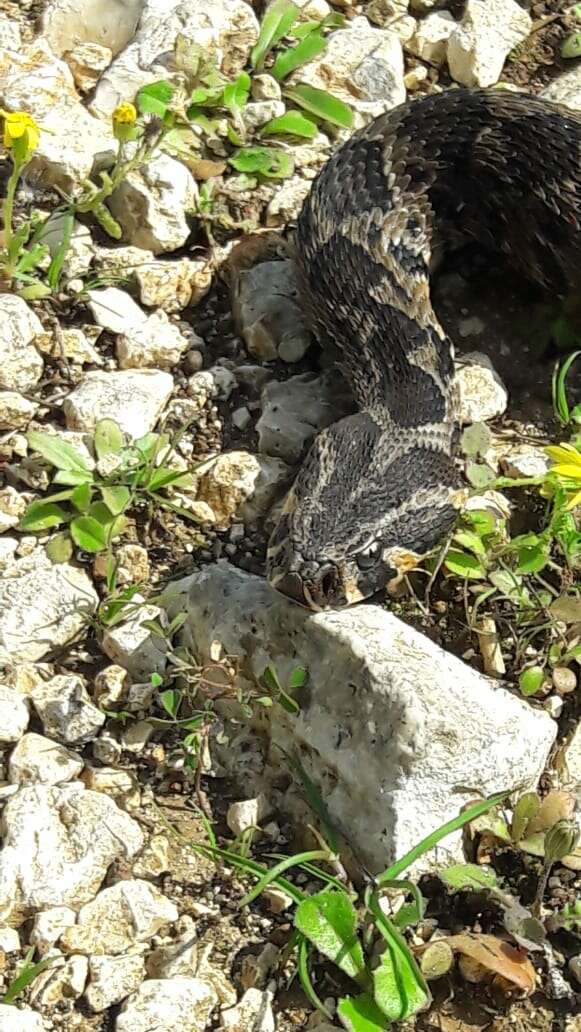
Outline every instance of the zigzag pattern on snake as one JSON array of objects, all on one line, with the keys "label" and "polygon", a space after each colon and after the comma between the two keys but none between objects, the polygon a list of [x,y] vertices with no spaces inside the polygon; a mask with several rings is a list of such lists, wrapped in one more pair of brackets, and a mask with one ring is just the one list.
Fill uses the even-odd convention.
[{"label": "zigzag pattern on snake", "polygon": [[430,269],[433,256],[459,234],[505,254],[513,267],[560,296],[581,284],[581,116],[525,94],[501,90],[455,89],[401,105],[356,133],[333,154],[316,179],[298,220],[296,246],[304,303],[319,341],[333,340],[341,355],[341,368],[352,387],[359,411],[318,434],[298,474],[268,545],[268,579],[277,590],[312,610],[348,605],[386,588],[443,539],[457,519],[461,483],[454,458],[456,435],[453,347],[438,321],[430,300]]}]

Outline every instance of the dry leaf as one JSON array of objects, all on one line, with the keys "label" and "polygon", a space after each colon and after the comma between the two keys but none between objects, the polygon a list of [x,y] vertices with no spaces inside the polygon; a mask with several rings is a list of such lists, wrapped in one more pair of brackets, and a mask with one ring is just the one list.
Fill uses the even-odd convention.
[{"label": "dry leaf", "polygon": [[446,942],[454,951],[469,957],[474,961],[526,992],[532,992],[535,986],[535,970],[529,959],[523,951],[516,948],[507,942],[491,935],[470,933],[462,933],[447,938]]}]

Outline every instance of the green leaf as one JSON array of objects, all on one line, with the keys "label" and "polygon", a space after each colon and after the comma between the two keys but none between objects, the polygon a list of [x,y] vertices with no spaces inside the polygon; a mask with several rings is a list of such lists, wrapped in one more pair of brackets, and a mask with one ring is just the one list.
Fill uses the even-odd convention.
[{"label": "green leaf", "polygon": [[347,1032],[387,1032],[386,1017],[378,1007],[370,993],[366,993],[356,997],[340,998],[337,1009],[337,1014]]},{"label": "green leaf", "polygon": [[280,150],[272,148],[256,146],[241,148],[235,155],[228,159],[230,164],[239,172],[248,173],[257,173],[268,178],[285,178],[291,175],[294,169],[294,163],[291,156]]},{"label": "green leaf", "polygon": [[297,136],[309,139],[313,139],[317,133],[317,128],[316,124],[297,111],[291,110],[280,116],[269,121],[261,130],[261,135],[288,135]]},{"label": "green leaf", "polygon": [[73,208],[63,213],[62,220],[62,236],[57,249],[50,263],[47,275],[47,282],[54,292],[58,287],[65,259],[69,249],[75,221]]},{"label": "green leaf", "polygon": [[485,423],[480,422],[472,424],[465,429],[462,434],[460,440],[460,448],[465,455],[471,458],[484,455],[488,450],[491,444],[492,438],[491,431]]},{"label": "green leaf", "polygon": [[42,972],[55,963],[58,958],[54,957],[48,957],[36,963],[31,963],[35,951],[35,947],[30,947],[26,954],[22,965],[19,969],[17,974],[10,983],[2,999],[3,1004],[9,1005],[14,1003],[15,1001],[22,993],[37,977]]},{"label": "green leaf", "polygon": [[92,471],[79,472],[71,470],[58,470],[53,479],[53,483],[73,486],[92,483],[94,479]]},{"label": "green leaf", "polygon": [[70,528],[71,535],[76,545],[84,551],[92,553],[97,553],[106,549],[108,544],[108,535],[106,527],[92,516],[85,515],[74,518],[71,522]]},{"label": "green leaf", "polygon": [[108,486],[100,485],[99,488],[104,502],[111,514],[118,515],[125,511],[131,499],[131,492],[126,486],[120,485]]},{"label": "green leaf", "polygon": [[71,493],[71,502],[78,511],[85,512],[89,509],[91,502],[92,491],[90,483],[84,483],[77,486]]},{"label": "green leaf", "polygon": [[311,61],[324,51],[328,42],[320,30],[315,30],[302,40],[296,46],[280,51],[270,72],[276,80],[283,80],[297,68]]},{"label": "green leaf", "polygon": [[298,84],[294,86],[285,88],[284,95],[296,104],[322,120],[344,128],[351,128],[353,121],[353,111],[347,104],[325,91],[306,84]]},{"label": "green leaf", "polygon": [[496,478],[494,472],[486,465],[481,463],[469,462],[466,468],[466,476],[471,486],[478,489],[482,489],[490,486]]},{"label": "green leaf", "polygon": [[308,679],[308,672],[303,668],[297,667],[292,670],[288,683],[289,690],[296,690],[304,686]]},{"label": "green leaf", "polygon": [[522,574],[529,574],[539,572],[544,568],[549,558],[549,547],[547,542],[539,539],[533,544],[524,546],[518,549],[518,562],[516,572]]},{"label": "green leaf", "polygon": [[498,877],[493,870],[484,868],[476,864],[460,863],[438,870],[438,877],[449,887],[456,891],[467,889],[490,889],[498,887],[499,883]]},{"label": "green leaf", "polygon": [[125,442],[123,433],[118,423],[111,419],[102,419],[97,422],[95,426],[94,437],[94,445],[95,451],[99,459],[112,454],[117,456],[122,452]]},{"label": "green leaf", "polygon": [[176,689],[169,689],[159,694],[159,699],[163,707],[171,718],[176,718],[180,707],[182,696],[181,692]]},{"label": "green leaf", "polygon": [[68,520],[68,515],[63,508],[47,499],[33,502],[29,505],[19,524],[19,529],[33,532],[43,531],[59,525]]},{"label": "green leaf", "polygon": [[56,564],[66,562],[71,559],[73,552],[73,547],[71,539],[67,532],[63,532],[53,536],[47,544],[45,550],[47,555],[51,561]]},{"label": "green leaf", "polygon": [[326,957],[334,963],[347,975],[357,981],[364,983],[366,978],[365,962],[361,945],[357,937],[357,914],[346,892],[339,890],[325,890],[302,901],[296,909],[294,920],[295,927]]},{"label": "green leaf", "polygon": [[150,677],[150,681],[151,685],[155,688],[160,687],[163,683],[163,679],[161,675],[157,672],[153,672]]},{"label": "green leaf", "polygon": [[445,566],[451,572],[462,578],[471,579],[483,579],[487,576],[485,569],[475,556],[469,554],[456,549],[450,549],[447,554],[445,560]]},{"label": "green leaf", "polygon": [[267,9],[263,17],[257,42],[251,52],[250,61],[252,69],[261,69],[265,59],[273,48],[283,37],[287,35],[290,29],[299,16],[299,9],[288,0],[276,0]]},{"label": "green leaf", "polygon": [[138,93],[136,99],[136,106],[141,114],[151,114],[160,118],[164,117],[174,94],[174,86],[169,82],[165,80],[160,81],[144,86]]},{"label": "green leaf", "polygon": [[80,473],[91,473],[85,458],[74,447],[57,436],[40,431],[28,431],[26,437],[30,448],[38,453],[49,462],[58,469]]},{"label": "green leaf", "polygon": [[532,696],[538,693],[542,686],[545,680],[545,674],[543,668],[535,666],[522,671],[519,677],[519,686],[521,693],[525,696]]},{"label": "green leaf", "polygon": [[158,491],[168,486],[192,486],[194,482],[192,475],[182,470],[169,469],[162,466],[152,472],[145,488],[150,492]]},{"label": "green leaf", "polygon": [[575,32],[567,37],[562,44],[561,49],[561,56],[566,59],[575,59],[581,57],[581,32]]},{"label": "green leaf", "polygon": [[402,1021],[423,1009],[431,1002],[431,995],[423,975],[403,937],[383,913],[377,896],[374,892],[369,899],[369,908],[373,916],[377,928],[386,942],[386,948],[380,958],[379,966],[373,971],[374,998],[380,1008],[391,1021]]},{"label": "green leaf", "polygon": [[224,87],[223,94],[223,103],[226,108],[234,114],[244,107],[248,100],[251,83],[250,77],[246,72],[242,72],[233,83],[231,83]]},{"label": "green leaf", "polygon": [[453,535],[453,540],[462,546],[475,554],[475,556],[481,558],[486,556],[486,549],[480,537],[474,532],[467,530],[459,530]]}]

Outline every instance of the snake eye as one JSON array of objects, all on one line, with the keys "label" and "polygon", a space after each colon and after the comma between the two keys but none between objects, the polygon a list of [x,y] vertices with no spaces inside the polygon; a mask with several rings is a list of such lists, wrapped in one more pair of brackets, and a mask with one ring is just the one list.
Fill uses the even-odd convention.
[{"label": "snake eye", "polygon": [[375,542],[367,549],[357,554],[356,559],[358,568],[363,571],[371,569],[376,565],[382,554],[382,550],[380,542]]}]

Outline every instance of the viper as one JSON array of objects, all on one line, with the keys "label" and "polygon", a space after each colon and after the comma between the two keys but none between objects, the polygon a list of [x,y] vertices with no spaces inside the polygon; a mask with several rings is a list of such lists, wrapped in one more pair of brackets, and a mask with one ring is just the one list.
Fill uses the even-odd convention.
[{"label": "viper", "polygon": [[572,111],[528,95],[503,89],[479,90],[457,88],[403,104],[357,131],[335,151],[315,180],[298,219],[295,244],[303,304],[319,343],[334,342],[341,371],[351,385],[357,412],[323,430],[314,440],[286,500],[267,547],[267,576],[274,589],[312,610],[346,606],[388,588],[447,536],[455,522],[464,493],[455,453],[458,438],[453,346],[436,317],[429,294],[434,258],[460,236],[502,253],[517,271],[559,296],[581,285],[581,117]]}]

